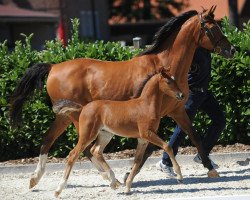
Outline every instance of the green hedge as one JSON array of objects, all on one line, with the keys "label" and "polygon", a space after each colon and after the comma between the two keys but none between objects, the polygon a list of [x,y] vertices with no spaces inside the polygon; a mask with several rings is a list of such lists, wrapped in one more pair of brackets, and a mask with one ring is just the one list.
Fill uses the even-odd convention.
[{"label": "green hedge", "polygon": [[[1,107],[0,114],[0,161],[26,157],[37,156],[40,148],[42,138],[54,117],[52,113],[45,89],[41,94],[37,94],[25,105],[23,113],[24,123],[22,129],[14,130],[10,127],[9,114],[9,98],[17,84],[18,81],[28,67],[33,64],[39,62],[59,63],[63,61],[81,57],[95,58],[105,60],[126,60],[131,58],[139,52],[139,50],[133,50],[128,47],[122,47],[119,43],[98,41],[91,43],[86,43],[79,39],[78,34],[79,21],[74,19],[72,36],[68,43],[67,47],[63,47],[58,40],[47,41],[45,45],[45,49],[41,51],[36,51],[31,49],[31,45],[32,35],[28,36],[24,36],[24,42],[16,41],[14,50],[10,53],[6,45],[7,42],[0,44],[0,103]],[[220,143],[226,144],[237,142],[248,142],[250,138],[249,131],[249,110],[248,106],[249,102],[249,57],[243,51],[249,50],[250,44],[249,40],[250,28],[250,23],[246,24],[242,32],[228,25],[228,21],[224,20],[224,30],[230,40],[241,49],[232,60],[226,60],[216,55],[213,56],[213,80],[210,88],[215,92],[218,99],[222,103],[227,114],[227,127],[220,139]],[[67,130],[56,142],[49,153],[54,156],[66,156],[71,148],[75,145],[77,138],[73,127],[71,125]],[[107,151],[115,151],[135,147],[137,140],[117,137],[114,137],[112,144],[107,147]],[[168,139],[174,127],[174,123],[169,119],[162,119],[159,131],[159,133],[164,139]],[[195,124],[199,132],[204,132],[203,127],[206,127],[209,122],[206,116],[198,115]],[[186,143],[190,142],[187,139]]]}]

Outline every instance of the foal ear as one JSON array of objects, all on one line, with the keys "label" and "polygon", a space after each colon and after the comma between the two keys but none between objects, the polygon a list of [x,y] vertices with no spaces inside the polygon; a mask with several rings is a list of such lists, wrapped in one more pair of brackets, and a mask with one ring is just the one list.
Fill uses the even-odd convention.
[{"label": "foal ear", "polygon": [[161,73],[164,71],[164,67],[160,67],[159,69],[159,73],[163,74]]},{"label": "foal ear", "polygon": [[167,72],[167,70],[163,67],[161,67],[160,70],[160,74],[165,78],[169,80],[171,80],[172,79]]},{"label": "foal ear", "polygon": [[164,78],[164,76],[166,72],[164,71],[167,70],[163,67],[161,67],[159,68],[159,72]]}]

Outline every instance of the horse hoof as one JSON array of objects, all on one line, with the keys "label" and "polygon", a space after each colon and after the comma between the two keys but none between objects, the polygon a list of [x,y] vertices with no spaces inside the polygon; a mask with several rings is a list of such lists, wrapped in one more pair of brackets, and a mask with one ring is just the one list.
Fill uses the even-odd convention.
[{"label": "horse hoof", "polygon": [[37,185],[37,182],[35,178],[31,178],[30,181],[29,189],[31,189]]},{"label": "horse hoof", "polygon": [[208,171],[208,173],[207,173],[209,178],[216,178],[220,177],[218,173],[215,169],[211,169],[213,170]]}]

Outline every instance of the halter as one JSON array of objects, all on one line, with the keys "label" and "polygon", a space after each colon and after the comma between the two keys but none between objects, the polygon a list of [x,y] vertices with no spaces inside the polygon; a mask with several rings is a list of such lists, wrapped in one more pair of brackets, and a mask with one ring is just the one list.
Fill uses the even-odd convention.
[{"label": "halter", "polygon": [[199,16],[201,27],[200,33],[199,35],[198,44],[200,44],[202,30],[204,30],[204,31],[206,35],[209,39],[213,45],[213,51],[217,53],[220,53],[221,51],[221,47],[219,45],[223,39],[224,40],[226,37],[222,34],[218,34],[219,32],[221,33],[221,30],[215,21],[213,19],[215,26],[210,27],[212,28],[207,27],[206,23],[210,21],[208,20],[204,20],[204,19],[201,12]]}]

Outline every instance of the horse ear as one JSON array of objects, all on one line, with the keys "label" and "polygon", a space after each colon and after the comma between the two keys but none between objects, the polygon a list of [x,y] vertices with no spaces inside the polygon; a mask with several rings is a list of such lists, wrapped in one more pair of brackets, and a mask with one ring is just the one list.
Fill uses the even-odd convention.
[{"label": "horse ear", "polygon": [[217,5],[215,5],[212,11],[213,14],[215,10],[216,9]]},{"label": "horse ear", "polygon": [[213,8],[213,7],[212,5],[208,12],[208,16],[210,14]]},{"label": "horse ear", "polygon": [[214,12],[217,6],[215,5],[213,5],[210,9],[208,13],[208,15],[209,15],[213,16],[214,14]]},{"label": "horse ear", "polygon": [[202,14],[206,12],[208,10],[206,9],[202,6],[201,5],[202,10]]},{"label": "horse ear", "polygon": [[205,18],[212,20],[214,20],[214,12],[216,8],[217,7],[213,5],[209,10],[207,14],[206,13]]}]

